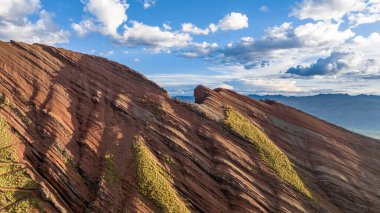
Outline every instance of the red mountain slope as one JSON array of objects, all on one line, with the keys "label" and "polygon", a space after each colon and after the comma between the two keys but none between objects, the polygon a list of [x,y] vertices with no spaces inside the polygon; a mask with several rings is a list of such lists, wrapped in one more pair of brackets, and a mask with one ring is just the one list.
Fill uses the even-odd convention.
[{"label": "red mountain slope", "polygon": [[[49,212],[254,212],[380,212],[380,144],[377,140],[358,135],[327,123],[304,113],[274,102],[260,102],[224,89],[211,90],[201,86],[195,90],[196,104],[184,103],[170,98],[164,90],[138,73],[127,67],[105,59],[39,44],[31,45],[15,42],[5,43],[0,41],[0,86],[1,104],[0,115],[9,123],[9,128],[2,128],[12,134],[11,145],[16,149],[18,158],[27,165],[28,178],[40,183],[33,189],[34,202],[29,205],[29,210],[38,211],[49,208]],[[22,197],[0,205],[1,209],[8,210],[27,198]],[[227,109],[231,109],[235,116],[229,123]],[[0,191],[11,190],[3,187],[0,174]],[[9,169],[9,163],[0,165],[3,170]],[[14,189],[20,189],[16,182]],[[6,196],[2,193],[0,199]]]}]

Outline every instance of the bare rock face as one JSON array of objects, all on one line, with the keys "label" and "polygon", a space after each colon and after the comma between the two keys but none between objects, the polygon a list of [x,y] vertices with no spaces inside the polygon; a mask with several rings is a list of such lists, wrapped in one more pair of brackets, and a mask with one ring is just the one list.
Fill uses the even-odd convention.
[{"label": "bare rock face", "polygon": [[[170,98],[165,90],[130,68],[105,59],[39,44],[30,45],[18,42],[0,43],[0,115],[8,122],[19,157],[28,165],[30,174],[39,184],[40,207],[49,206],[49,212],[277,212],[380,212],[380,141],[353,133],[276,102],[260,102],[221,88],[214,91],[200,85],[195,91],[196,104],[184,103]],[[259,147],[253,145],[251,139],[226,126],[226,107],[230,107],[259,130],[265,139],[275,145],[276,151],[282,153],[291,163],[298,176],[311,194],[307,196],[279,174],[273,165],[268,165]],[[5,210],[11,206],[7,205],[0,208]]]}]

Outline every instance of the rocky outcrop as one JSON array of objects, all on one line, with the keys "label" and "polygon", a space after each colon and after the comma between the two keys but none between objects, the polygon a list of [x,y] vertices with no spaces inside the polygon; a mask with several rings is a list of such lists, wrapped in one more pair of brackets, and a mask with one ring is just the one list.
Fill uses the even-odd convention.
[{"label": "rocky outcrop", "polygon": [[[195,89],[196,104],[184,103],[170,98],[164,90],[130,68],[105,59],[39,44],[30,45],[17,42],[0,42],[0,84],[1,106],[0,115],[5,118],[12,129],[14,141],[18,147],[19,154],[31,168],[32,177],[38,177],[41,196],[58,212],[157,212],[175,208],[179,206],[192,212],[380,212],[380,141],[352,133],[289,107],[273,102],[257,101],[224,89],[211,90],[201,86]],[[259,151],[248,139],[224,124],[226,105],[232,108],[269,138],[287,157],[312,196],[308,197],[283,178],[263,161]],[[143,146],[150,163],[146,164],[136,158],[136,138],[140,138],[138,146]],[[144,177],[144,173],[159,177],[164,186],[156,185],[153,177]],[[169,204],[164,196],[174,197],[178,205]],[[152,168],[154,172],[142,170],[141,165]],[[161,188],[170,193],[160,193]]]}]

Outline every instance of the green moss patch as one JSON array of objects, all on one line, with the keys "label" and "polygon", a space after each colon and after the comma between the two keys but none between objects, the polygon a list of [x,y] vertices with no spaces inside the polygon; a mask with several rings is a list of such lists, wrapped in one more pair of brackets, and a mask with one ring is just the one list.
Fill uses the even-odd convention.
[{"label": "green moss patch", "polygon": [[0,187],[5,188],[13,188],[32,189],[37,189],[38,187],[38,183],[32,179],[26,171],[25,169],[21,169],[23,170],[14,171],[0,176]]},{"label": "green moss patch", "polygon": [[277,173],[283,180],[287,182],[308,197],[311,198],[312,196],[310,192],[305,185],[294,169],[292,164],[286,155],[270,140],[268,136],[264,133],[251,122],[231,107],[225,107],[225,113],[226,117],[224,121],[224,124],[233,131],[237,133],[242,137],[246,139],[254,145],[258,151],[260,155],[260,157],[266,165]]},{"label": "green moss patch", "polygon": [[22,200],[11,206],[5,211],[8,213],[18,213],[35,212],[33,211],[41,212],[41,210],[39,206],[39,199],[38,199],[34,197],[32,197]]},{"label": "green moss patch", "polygon": [[22,199],[27,197],[27,196],[31,195],[31,192],[19,191],[0,191],[0,208],[4,207]]},{"label": "green moss patch", "polygon": [[144,139],[139,136],[135,136],[135,142],[133,147],[135,151],[135,159],[137,174],[137,184],[139,192],[150,200],[164,212],[169,213],[185,213],[190,212],[186,205],[179,196],[174,188],[169,181],[167,175],[163,175],[163,169],[155,158],[151,152],[144,143]]},{"label": "green moss patch", "polygon": [[8,173],[21,168],[21,166],[19,165],[14,164],[10,164],[5,166],[0,166],[0,178],[1,176],[2,175]]},{"label": "green moss patch", "polygon": [[9,213],[18,213],[31,212],[34,210],[38,209],[38,199],[30,196],[34,191],[29,191],[17,190],[20,189],[32,190],[38,188],[40,184],[31,178],[31,177],[27,172],[25,168],[18,164],[12,164],[19,161],[18,160],[16,149],[13,145],[10,128],[5,119],[0,117],[0,162],[4,162],[0,167],[0,188],[10,189],[4,191],[0,191],[0,208],[4,207],[9,206],[5,211]]},{"label": "green moss patch", "polygon": [[10,128],[8,124],[5,119],[0,117],[0,162],[17,162],[18,160],[17,154],[15,149],[12,145],[12,138],[10,132]]},{"label": "green moss patch", "polygon": [[5,147],[9,145],[10,145],[12,140],[11,135],[9,131],[9,126],[5,119],[0,117],[0,148]]},{"label": "green moss patch", "polygon": [[113,156],[109,154],[106,154],[103,158],[104,161],[105,171],[104,177],[105,181],[111,185],[113,185],[121,180],[120,179],[120,178],[117,171],[113,158]]},{"label": "green moss patch", "polygon": [[14,147],[12,146],[7,146],[9,147],[1,148],[0,151],[0,162],[17,162],[18,160],[17,153]]}]

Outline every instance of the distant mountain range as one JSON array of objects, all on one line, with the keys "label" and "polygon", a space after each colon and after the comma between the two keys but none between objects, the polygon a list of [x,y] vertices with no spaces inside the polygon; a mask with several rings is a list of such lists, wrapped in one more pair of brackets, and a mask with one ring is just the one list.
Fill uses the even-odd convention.
[{"label": "distant mountain range", "polygon": [[[370,95],[362,95],[352,96],[345,94],[320,94],[320,95],[300,97],[290,97],[279,95],[271,95],[265,96],[253,95],[249,95],[249,97],[260,100],[273,100],[298,109],[305,112],[334,124],[364,135],[380,139],[380,96]],[[178,96],[175,98],[190,102],[194,102],[194,97],[190,96]]]},{"label": "distant mountain range", "polygon": [[351,96],[346,94],[321,94],[316,96],[296,97],[288,97],[279,95],[273,96],[266,96],[248,95],[252,98],[261,100],[265,99],[274,100],[289,106],[293,107],[310,114],[334,124],[365,135],[377,138],[380,138],[380,96],[368,95]]}]

